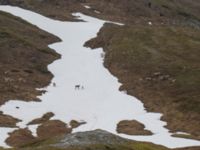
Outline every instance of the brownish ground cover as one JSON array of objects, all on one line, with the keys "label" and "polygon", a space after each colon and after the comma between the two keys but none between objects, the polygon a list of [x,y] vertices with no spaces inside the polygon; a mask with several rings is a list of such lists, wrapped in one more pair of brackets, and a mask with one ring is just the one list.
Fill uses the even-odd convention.
[{"label": "brownish ground cover", "polygon": [[200,31],[197,29],[193,29],[188,27],[166,26],[127,26],[121,27],[107,24],[100,32],[96,38],[86,43],[87,46],[96,47],[103,47],[105,52],[106,52],[104,65],[111,71],[111,73],[118,77],[120,82],[124,84],[120,88],[120,90],[126,90],[129,94],[137,97],[144,102],[146,108],[150,111],[163,113],[164,115],[163,119],[167,121],[168,123],[167,127],[174,131],[184,131],[190,133],[198,138],[200,135],[200,130],[199,126],[200,122],[199,118],[200,112],[200,99],[199,94],[200,80],[199,75],[200,77],[200,63],[199,59],[200,53],[199,49],[200,43]]},{"label": "brownish ground cover", "polygon": [[11,133],[10,132],[10,136],[7,140],[6,138],[6,143],[11,146],[14,147],[18,147],[29,144],[35,141],[36,139],[28,129],[18,129],[20,130],[16,130]]},{"label": "brownish ground cover", "polygon": [[61,121],[57,120],[50,120],[45,122],[37,128],[37,134],[40,139],[45,139],[61,135],[71,133],[72,129],[67,126],[67,124]]},{"label": "brownish ground cover", "polygon": [[28,125],[42,124],[43,123],[50,120],[54,115],[54,114],[55,113],[49,112],[45,114],[40,118],[35,119],[28,123]]},{"label": "brownish ground cover", "polygon": [[118,133],[121,133],[129,135],[152,135],[152,132],[147,130],[145,130],[145,126],[142,124],[134,120],[122,120],[124,121],[120,121],[117,125],[117,129],[116,129]]},{"label": "brownish ground cover", "polygon": [[0,127],[11,127],[11,128],[16,127],[16,125],[19,121],[20,123],[20,120],[12,117],[13,116],[6,115],[1,112],[0,113]]}]

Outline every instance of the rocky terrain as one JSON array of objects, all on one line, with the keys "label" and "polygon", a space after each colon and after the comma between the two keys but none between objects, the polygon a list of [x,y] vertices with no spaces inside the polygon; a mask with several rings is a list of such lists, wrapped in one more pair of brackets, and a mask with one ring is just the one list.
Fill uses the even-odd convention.
[{"label": "rocky terrain", "polygon": [[[120,90],[126,91],[131,95],[135,96],[142,100],[149,111],[160,112],[164,114],[163,119],[168,122],[167,127],[172,131],[182,131],[190,133],[192,138],[200,139],[199,117],[200,113],[200,97],[199,93],[200,81],[200,60],[199,62],[200,53],[199,49],[200,45],[200,14],[199,10],[200,4],[199,0],[174,0],[170,1],[166,0],[124,0],[123,3],[119,0],[37,0],[33,1],[29,0],[0,0],[0,4],[6,4],[18,6],[35,11],[49,17],[62,20],[77,21],[71,14],[78,11],[89,15],[108,20],[117,21],[125,24],[125,26],[118,26],[107,24],[102,28],[97,37],[86,43],[86,46],[94,48],[99,47],[103,47],[105,52],[105,66],[109,69],[111,73],[118,77],[120,82],[123,84]],[[36,88],[40,88],[48,85],[52,79],[52,75],[47,69],[47,65],[59,58],[59,55],[47,47],[48,44],[60,40],[51,35],[42,31],[26,22],[18,18],[2,12],[0,12],[0,67],[1,71],[0,88],[0,105],[11,99],[18,99],[28,101],[39,101],[36,96],[41,95],[44,91],[37,91]],[[98,136],[100,131],[94,131],[93,137],[98,139],[96,143],[83,144],[85,146],[64,145],[71,142],[59,142],[53,147],[48,144],[53,144],[49,140],[40,142],[33,137],[27,129],[21,129],[18,131],[13,132],[7,142],[16,147],[23,146],[21,149],[73,149],[109,149],[158,150],[167,150],[167,148],[148,144],[134,142],[129,145],[126,140],[117,140],[113,143],[120,143],[119,145],[104,143],[99,142]],[[0,113],[0,126],[5,127],[15,127],[20,120]],[[55,122],[49,122],[49,116],[43,116],[31,122],[45,122],[40,128],[41,133],[43,132],[42,128],[48,123],[53,126]],[[69,130],[63,128],[64,124],[59,122],[59,133],[62,133]],[[85,136],[89,138],[88,133],[75,135],[74,141]],[[198,150],[198,148],[188,148],[180,150]],[[110,134],[103,132],[103,136],[110,137]],[[23,144],[24,136],[29,142]],[[85,4],[91,6],[91,8],[84,8]],[[66,135],[70,140],[74,135]],[[20,139],[13,144],[12,139]],[[17,143],[22,143],[19,145],[14,145]],[[126,125],[131,127],[131,124]],[[78,141],[79,145],[82,142]],[[16,105],[16,109],[19,109]]]}]

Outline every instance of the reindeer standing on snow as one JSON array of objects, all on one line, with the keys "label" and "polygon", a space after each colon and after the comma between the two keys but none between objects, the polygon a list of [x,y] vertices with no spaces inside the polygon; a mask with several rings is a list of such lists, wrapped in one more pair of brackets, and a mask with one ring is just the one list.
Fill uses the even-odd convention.
[{"label": "reindeer standing on snow", "polygon": [[75,85],[75,90],[79,90],[82,89],[83,91],[84,87],[84,86],[79,85]]}]

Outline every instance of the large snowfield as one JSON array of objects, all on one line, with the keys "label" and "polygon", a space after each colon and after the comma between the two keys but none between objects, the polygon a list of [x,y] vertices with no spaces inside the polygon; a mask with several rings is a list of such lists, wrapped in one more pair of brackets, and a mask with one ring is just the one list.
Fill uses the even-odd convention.
[{"label": "large snowfield", "polygon": [[[27,126],[25,125],[32,120],[39,117],[48,112],[52,112],[56,115],[51,119],[58,119],[67,123],[73,120],[84,121],[88,123],[81,126],[72,132],[83,131],[88,131],[96,129],[103,129],[116,134],[116,126],[119,121],[128,119],[129,121],[134,119],[144,124],[147,130],[153,131],[154,135],[150,136],[129,136],[122,134],[117,134],[123,137],[140,141],[147,141],[162,145],[171,148],[191,146],[196,146],[200,145],[200,141],[172,137],[168,130],[163,127],[167,124],[159,119],[163,114],[155,113],[150,113],[146,111],[142,103],[137,99],[118,90],[121,85],[115,77],[111,75],[107,69],[103,66],[102,49],[90,50],[92,49],[83,47],[84,43],[95,36],[106,21],[101,20],[78,13],[73,14],[86,22],[64,22],[51,19],[30,11],[16,7],[6,6],[0,6],[0,10],[7,12],[20,17],[43,30],[44,30],[60,38],[63,42],[55,43],[48,46],[53,49],[63,57],[49,65],[48,68],[54,75],[52,82],[46,89],[48,92],[39,97],[43,102],[25,102],[14,100],[9,101],[5,105],[1,106],[0,110],[7,114],[11,115],[24,121],[17,124],[22,128]],[[5,128],[0,128],[0,146],[8,147],[7,146],[4,141],[8,136],[8,132],[12,131],[15,129]],[[29,129],[36,135],[36,126],[29,126]],[[81,85],[85,89],[75,90],[75,85]],[[57,83],[54,87],[52,83]],[[17,105],[20,109],[16,109]]]}]

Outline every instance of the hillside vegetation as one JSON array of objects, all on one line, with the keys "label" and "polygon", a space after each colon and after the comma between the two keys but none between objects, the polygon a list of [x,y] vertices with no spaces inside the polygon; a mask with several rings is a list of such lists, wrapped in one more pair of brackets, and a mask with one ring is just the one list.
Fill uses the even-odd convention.
[{"label": "hillside vegetation", "polygon": [[[105,131],[101,130],[96,130],[92,131],[80,133],[77,133],[60,136],[46,140],[40,141],[30,144],[15,148],[6,149],[0,148],[0,150],[173,150],[162,146],[156,145],[150,143],[142,142],[130,141],[126,139],[121,138]],[[188,148],[172,149],[175,150],[198,150],[198,147],[190,147],[192,148]]]},{"label": "hillside vegetation", "polygon": [[[70,14],[73,12],[80,12],[103,19],[125,23],[125,26],[119,26],[107,24],[102,28],[97,37],[85,44],[93,48],[99,47],[103,47],[106,53],[105,58],[105,65],[119,80],[123,84],[120,90],[126,90],[130,95],[135,96],[144,102],[146,108],[150,111],[160,112],[164,114],[163,119],[168,123],[167,127],[172,131],[184,131],[192,134],[190,138],[200,139],[200,92],[200,29],[200,0],[122,0],[82,0],[0,0],[0,4],[8,4],[18,6],[35,11],[51,18],[63,20],[78,21]],[[37,95],[42,94],[35,91],[35,87],[42,87],[47,85],[53,76],[47,71],[47,65],[59,57],[56,53],[48,48],[46,45],[59,40],[16,17],[0,12],[0,66],[1,70],[0,91],[0,105],[9,99],[36,100]],[[154,150],[165,150],[166,148],[156,146],[142,143],[135,143],[127,147],[115,145],[110,146],[100,145],[82,147],[77,149],[111,149]],[[27,147],[23,147],[23,149],[47,149],[51,150],[56,148],[49,147],[49,143],[43,147],[40,142]],[[86,9],[83,5],[90,5],[91,9]],[[95,13],[94,9],[100,12],[101,13]],[[78,147],[69,148],[74,150]],[[193,149],[198,150],[198,148]]]},{"label": "hillside vegetation", "polygon": [[200,34],[199,30],[183,27],[177,27],[131,26],[120,27],[118,26],[107,24],[101,30],[97,38],[92,40],[86,44],[93,47],[103,47],[106,53],[105,60],[105,66],[110,69],[111,72],[118,77],[120,82],[123,84],[120,90],[127,90],[128,94],[136,96],[142,100],[149,111],[164,113],[164,119],[170,122],[168,126],[173,131],[184,131],[189,132],[199,137],[200,133],[199,125],[200,105],[200,97],[199,93],[200,89],[200,65],[199,61],[200,53],[199,49],[200,43]]},{"label": "hillside vegetation", "polygon": [[43,87],[47,85],[52,77],[51,73],[47,69],[47,65],[60,56],[46,46],[54,41],[54,42],[59,40],[44,32],[24,21],[18,18],[3,12],[0,12],[0,65],[0,77],[0,106],[6,101],[11,99],[32,100],[36,100],[35,95],[42,94],[34,89],[36,88]]}]

